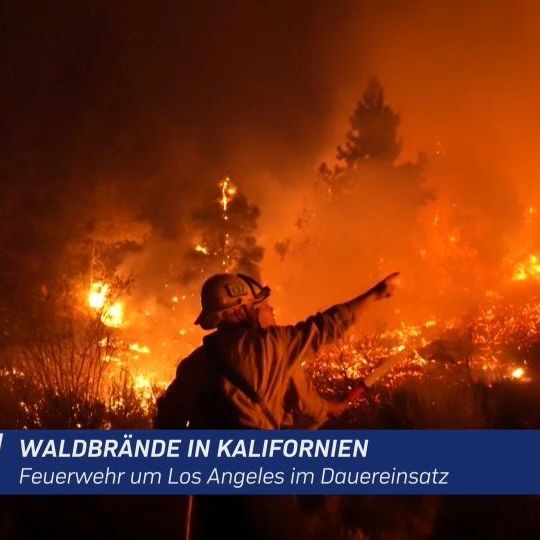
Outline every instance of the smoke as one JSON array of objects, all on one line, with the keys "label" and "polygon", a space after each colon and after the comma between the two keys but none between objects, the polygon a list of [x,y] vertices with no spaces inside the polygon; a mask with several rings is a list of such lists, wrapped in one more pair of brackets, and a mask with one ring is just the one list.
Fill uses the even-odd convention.
[{"label": "smoke", "polygon": [[[385,260],[395,262],[396,266],[379,266],[379,276],[390,270],[401,269],[408,298],[423,315],[447,309],[450,313],[465,307],[509,275],[508,258],[538,247],[531,236],[534,225],[530,224],[526,248],[522,241],[525,208],[537,205],[538,190],[531,181],[539,172],[530,145],[536,145],[538,116],[533,104],[538,90],[538,80],[531,54],[539,48],[532,21],[538,21],[538,10],[527,3],[446,3],[414,2],[395,4],[386,2],[373,9],[361,5],[341,28],[340,37],[326,50],[324,68],[330,81],[334,81],[326,140],[320,158],[331,161],[337,144],[342,142],[348,119],[371,73],[377,73],[385,88],[388,101],[401,117],[400,133],[404,149],[397,163],[415,160],[419,151],[426,152],[428,161],[424,174],[432,198],[419,213],[417,223],[410,221],[406,227],[390,213],[385,220],[353,211],[350,200],[342,205],[342,212],[328,213],[329,230],[327,240],[320,239],[328,250],[318,249],[318,258],[311,261],[308,274],[321,277],[317,287],[312,281],[306,301],[294,303],[294,314],[322,307],[332,298],[353,294],[374,278],[375,265],[365,269],[366,251],[370,251],[370,241],[361,242],[358,235],[341,239],[344,229],[366,230],[394,228],[395,242],[386,246]],[[289,269],[283,264],[282,275],[291,290],[299,290],[305,275],[305,261],[300,261],[297,280],[291,282]],[[381,195],[374,176],[371,193],[368,188],[363,194],[375,204]],[[440,215],[436,241],[426,238],[440,209],[446,214]],[[406,210],[408,202],[397,192],[385,194],[397,205]],[[417,235],[417,246],[402,240]],[[409,258],[400,254],[405,244],[410,249]],[[428,240],[432,249],[422,258]]]}]

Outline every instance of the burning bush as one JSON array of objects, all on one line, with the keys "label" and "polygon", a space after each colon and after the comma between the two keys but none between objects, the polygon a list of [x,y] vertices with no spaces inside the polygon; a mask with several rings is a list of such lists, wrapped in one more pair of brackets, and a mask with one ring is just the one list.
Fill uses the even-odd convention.
[{"label": "burning bush", "polygon": [[[94,429],[116,427],[149,427],[148,402],[138,391],[125,367],[126,355],[129,351],[118,332],[123,323],[122,314],[123,304],[119,298],[129,288],[130,280],[118,278],[107,283],[100,281],[92,283],[88,292],[78,292],[78,288],[59,305],[54,306],[59,310],[50,310],[40,323],[18,335],[18,339],[3,349],[2,393],[3,413],[0,419],[2,427],[35,428],[73,428]],[[79,297],[86,295],[85,302],[78,302]]]}]

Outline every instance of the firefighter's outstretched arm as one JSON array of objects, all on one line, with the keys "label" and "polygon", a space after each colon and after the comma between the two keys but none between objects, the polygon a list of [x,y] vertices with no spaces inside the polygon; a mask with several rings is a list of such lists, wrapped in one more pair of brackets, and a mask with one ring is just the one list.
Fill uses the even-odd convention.
[{"label": "firefighter's outstretched arm", "polygon": [[394,272],[388,276],[364,293],[344,304],[349,309],[354,313],[357,318],[369,302],[391,297],[397,285],[399,276],[399,272]]},{"label": "firefighter's outstretched arm", "polygon": [[390,297],[395,289],[399,273],[395,272],[378,283],[367,291],[347,302],[334,306],[303,321],[293,326],[279,326],[270,328],[269,331],[276,347],[280,349],[287,363],[292,364],[303,359],[315,353],[323,346],[331,343],[344,336],[345,332],[355,323],[361,313],[371,302]]}]

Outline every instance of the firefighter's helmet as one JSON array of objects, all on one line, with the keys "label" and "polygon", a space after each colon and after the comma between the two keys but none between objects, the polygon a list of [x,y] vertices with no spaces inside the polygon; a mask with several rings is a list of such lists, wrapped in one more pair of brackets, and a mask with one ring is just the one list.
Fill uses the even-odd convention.
[{"label": "firefighter's helmet", "polygon": [[261,302],[270,296],[270,287],[262,285],[254,279],[244,274],[233,274],[223,273],[214,275],[206,280],[202,287],[201,294],[201,304],[202,310],[194,324],[200,325],[203,329],[208,330],[217,327],[225,315],[229,312],[241,306]]}]

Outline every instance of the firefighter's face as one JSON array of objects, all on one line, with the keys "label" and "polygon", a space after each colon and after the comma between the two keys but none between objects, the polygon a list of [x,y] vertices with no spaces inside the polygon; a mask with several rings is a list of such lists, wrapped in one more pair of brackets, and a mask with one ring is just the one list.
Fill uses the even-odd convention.
[{"label": "firefighter's face", "polygon": [[267,301],[264,301],[259,304],[257,311],[258,324],[263,328],[275,325],[276,323],[274,314],[274,310]]}]

